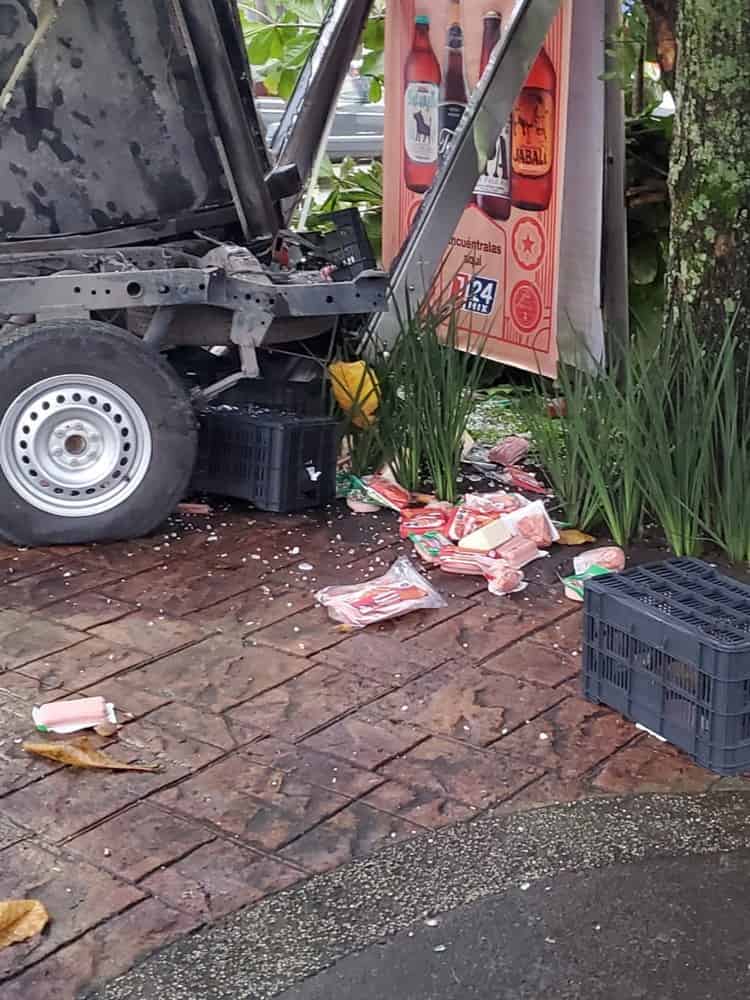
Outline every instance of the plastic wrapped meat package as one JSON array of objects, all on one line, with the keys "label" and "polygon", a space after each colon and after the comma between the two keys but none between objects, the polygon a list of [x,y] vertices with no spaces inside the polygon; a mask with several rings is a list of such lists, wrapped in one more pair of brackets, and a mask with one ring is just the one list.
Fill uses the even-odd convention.
[{"label": "plastic wrapped meat package", "polygon": [[328,587],[318,592],[315,596],[317,601],[327,608],[331,619],[354,628],[362,628],[419,610],[443,608],[447,606],[443,598],[419,572],[407,557],[400,557],[382,577],[360,584]]},{"label": "plastic wrapped meat package", "polygon": [[534,501],[521,509],[505,516],[504,520],[515,535],[519,535],[533,542],[540,548],[547,548],[554,542],[559,541],[559,533],[552,522],[542,501]]},{"label": "plastic wrapped meat package", "polygon": [[574,559],[575,574],[582,574],[595,565],[612,572],[620,572],[625,569],[626,559],[624,551],[620,548],[615,546],[607,546],[588,551],[578,556]]},{"label": "plastic wrapped meat package", "polygon": [[491,449],[488,455],[489,461],[505,466],[512,466],[516,465],[528,455],[530,448],[530,444],[529,440],[518,435],[511,435],[502,440]]}]

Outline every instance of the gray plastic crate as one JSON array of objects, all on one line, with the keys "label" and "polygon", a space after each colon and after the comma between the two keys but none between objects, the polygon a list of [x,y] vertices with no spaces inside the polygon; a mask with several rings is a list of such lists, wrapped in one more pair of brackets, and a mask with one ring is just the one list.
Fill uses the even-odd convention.
[{"label": "gray plastic crate", "polygon": [[608,705],[686,751],[698,763],[718,773],[729,775],[750,771],[750,588],[722,575],[706,563],[695,559],[676,559],[594,579],[586,584],[584,636],[584,694],[592,701]]}]

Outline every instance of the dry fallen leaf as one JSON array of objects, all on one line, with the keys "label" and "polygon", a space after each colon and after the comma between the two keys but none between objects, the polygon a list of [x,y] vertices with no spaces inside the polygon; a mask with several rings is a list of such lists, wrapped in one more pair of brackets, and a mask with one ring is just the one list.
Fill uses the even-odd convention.
[{"label": "dry fallen leaf", "polygon": [[44,906],[37,900],[0,900],[0,949],[22,942],[41,932],[49,921],[49,916]]},{"label": "dry fallen leaf", "polygon": [[49,759],[57,763],[83,768],[104,769],[110,770],[150,772],[159,770],[157,765],[141,765],[124,763],[97,750],[93,747],[88,739],[84,737],[75,741],[55,743],[35,743],[27,742],[23,744],[23,748],[26,752]]},{"label": "dry fallen leaf", "polygon": [[594,537],[577,529],[568,529],[560,532],[559,544],[567,546],[578,546],[593,542],[596,540]]}]

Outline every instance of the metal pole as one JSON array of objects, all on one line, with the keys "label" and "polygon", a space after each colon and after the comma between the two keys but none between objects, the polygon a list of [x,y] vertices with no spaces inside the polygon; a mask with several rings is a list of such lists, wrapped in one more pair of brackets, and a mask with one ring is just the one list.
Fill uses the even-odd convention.
[{"label": "metal pole", "polygon": [[[332,0],[328,13],[315,46],[302,72],[274,137],[272,151],[276,158],[278,168],[296,164],[303,185],[310,176],[328,122],[330,109],[336,105],[340,90],[358,48],[364,27],[373,5],[373,0]],[[282,213],[287,224],[294,211],[299,195],[285,200],[282,205]]]},{"label": "metal pole", "polygon": [[[625,174],[626,158],[624,94],[617,79],[607,78],[605,85],[605,186],[603,252],[603,309],[605,328],[605,342],[609,365],[615,365],[627,349],[629,334],[627,215],[625,201]],[[605,28],[607,40],[615,34],[621,23],[621,0],[605,0]],[[616,69],[614,56],[606,56],[605,68],[609,71]]]},{"label": "metal pole", "polygon": [[420,302],[429,291],[480,175],[474,139],[474,128],[480,113],[484,121],[499,134],[512,109],[560,6],[560,0],[518,0],[511,16],[508,26],[473,95],[451,146],[448,157],[424,200],[413,227],[392,267],[391,295],[395,309],[375,317],[368,332],[387,344],[393,342],[399,332],[399,316],[406,315],[408,302]]}]

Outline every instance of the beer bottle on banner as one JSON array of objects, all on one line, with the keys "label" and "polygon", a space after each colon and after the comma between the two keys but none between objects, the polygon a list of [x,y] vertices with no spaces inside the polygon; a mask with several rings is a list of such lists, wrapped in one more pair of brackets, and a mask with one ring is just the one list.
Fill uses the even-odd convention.
[{"label": "beer bottle on banner", "polygon": [[464,37],[461,22],[461,13],[460,0],[451,0],[451,7],[447,40],[447,58],[440,96],[440,123],[439,156],[441,162],[445,159],[454,135],[462,118],[468,102],[468,93],[464,70]]},{"label": "beer bottle on banner", "polygon": [[555,150],[556,76],[554,67],[544,47],[534,64],[513,111],[512,191],[513,203],[518,208],[530,211],[545,211],[549,206],[553,188],[553,166]]},{"label": "beer bottle on banner", "polygon": [[438,163],[439,129],[439,109],[441,70],[430,41],[430,18],[420,14],[416,18],[413,44],[405,68],[405,184],[411,191],[421,194],[427,191],[436,175]]},{"label": "beer bottle on banner", "polygon": [[[474,192],[476,203],[483,212],[492,218],[501,221],[507,220],[510,216],[512,203],[511,198],[511,124],[510,120],[498,136],[493,155],[488,159],[484,172],[480,177]],[[495,11],[485,14],[480,73],[484,72],[495,48],[500,39],[502,22],[501,15]]]}]

